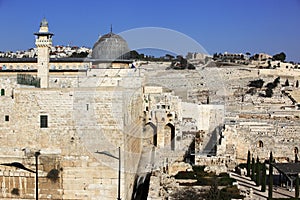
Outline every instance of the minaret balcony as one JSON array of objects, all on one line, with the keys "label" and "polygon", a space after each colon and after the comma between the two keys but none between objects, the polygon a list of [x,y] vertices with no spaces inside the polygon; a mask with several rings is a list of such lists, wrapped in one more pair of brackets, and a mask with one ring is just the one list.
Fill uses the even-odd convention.
[{"label": "minaret balcony", "polygon": [[45,39],[41,40],[36,40],[35,44],[37,45],[35,46],[51,46],[52,44],[52,39]]}]

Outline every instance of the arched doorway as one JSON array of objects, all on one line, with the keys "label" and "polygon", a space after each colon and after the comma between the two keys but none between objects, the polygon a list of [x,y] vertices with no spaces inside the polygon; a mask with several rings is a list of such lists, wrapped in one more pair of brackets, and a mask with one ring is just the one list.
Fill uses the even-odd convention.
[{"label": "arched doorway", "polygon": [[5,89],[1,89],[1,96],[4,96],[5,94]]},{"label": "arched doorway", "polygon": [[170,124],[172,123],[167,123],[169,124],[166,124],[164,129],[165,137],[165,144],[168,144],[169,141],[170,143],[171,150],[175,150],[175,129],[174,125]]},{"label": "arched doorway", "polygon": [[156,147],[157,147],[157,128],[152,122],[148,122],[150,123],[145,124],[144,129],[144,138],[150,142],[150,143]]},{"label": "arched doorway", "polygon": [[298,154],[299,151],[297,147],[294,147],[294,154]]},{"label": "arched doorway", "polygon": [[298,154],[299,152],[298,147],[294,147],[294,151],[293,149],[295,157],[295,163],[299,162],[298,161]]},{"label": "arched doorway", "polygon": [[262,141],[260,139],[257,144],[258,149],[259,148],[263,148],[263,144],[264,145]]}]

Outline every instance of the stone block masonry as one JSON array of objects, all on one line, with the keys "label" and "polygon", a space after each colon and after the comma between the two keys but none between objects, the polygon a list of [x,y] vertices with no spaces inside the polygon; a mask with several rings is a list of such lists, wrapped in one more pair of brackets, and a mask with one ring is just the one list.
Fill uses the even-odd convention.
[{"label": "stone block masonry", "polygon": [[[20,162],[30,169],[35,170],[32,151],[42,150],[39,159],[39,173],[41,177],[39,181],[39,198],[72,199],[116,199],[118,180],[117,172],[118,165],[117,160],[104,155],[98,155],[93,152],[98,151],[108,151],[117,156],[117,147],[120,146],[122,150],[122,158],[121,193],[122,199],[130,199],[133,188],[134,177],[141,150],[141,111],[142,111],[140,94],[141,90],[134,90],[134,94],[128,90],[121,87],[99,87],[95,88],[50,88],[46,89],[32,88],[15,88],[14,93],[14,98],[7,96],[3,97],[0,112],[2,122],[0,130],[0,153],[1,162]],[[4,185],[5,193],[0,194],[0,199],[6,197],[19,198],[34,197],[34,175],[27,175],[19,180],[18,175],[0,175],[0,182]],[[57,182],[53,183],[47,176],[52,169],[58,170]],[[1,166],[0,169],[6,171],[10,170],[16,174],[21,173],[22,170]],[[15,195],[11,192],[15,188],[14,192],[19,191],[19,195]],[[54,158],[55,162],[49,162],[49,157]],[[9,116],[9,120],[5,122],[5,116]],[[43,122],[41,116],[45,117]],[[130,133],[125,132],[124,130],[130,131]]]}]

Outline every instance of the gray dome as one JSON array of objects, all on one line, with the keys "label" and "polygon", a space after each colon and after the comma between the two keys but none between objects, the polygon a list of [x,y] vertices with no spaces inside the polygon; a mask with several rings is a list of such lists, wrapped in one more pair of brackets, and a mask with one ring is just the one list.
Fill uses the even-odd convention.
[{"label": "gray dome", "polygon": [[127,42],[120,36],[111,32],[107,34],[106,34],[99,38],[97,42],[94,45],[92,51],[92,59],[107,60],[120,60],[128,58],[126,54],[131,50],[129,50]]}]

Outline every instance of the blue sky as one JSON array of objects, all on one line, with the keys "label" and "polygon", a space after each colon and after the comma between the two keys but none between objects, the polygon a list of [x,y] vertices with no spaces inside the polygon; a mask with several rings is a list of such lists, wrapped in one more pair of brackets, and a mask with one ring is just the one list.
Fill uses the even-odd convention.
[{"label": "blue sky", "polygon": [[44,16],[49,22],[50,31],[55,34],[53,41],[54,45],[72,45],[92,47],[98,37],[110,31],[110,25],[113,24],[113,32],[118,33],[135,28],[150,27],[158,27],[170,29],[183,33],[192,38],[202,45],[208,53],[222,52],[243,53],[247,52],[254,53],[264,52],[273,55],[282,51],[287,54],[287,60],[300,62],[300,0],[190,0],[182,1],[174,0],[170,1],[156,0],[149,1],[135,0],[119,1],[111,0],[107,1],[93,0],[50,0],[46,1],[40,0],[0,0],[0,51],[14,50],[24,50],[35,46],[33,33],[38,30],[40,22]]}]

